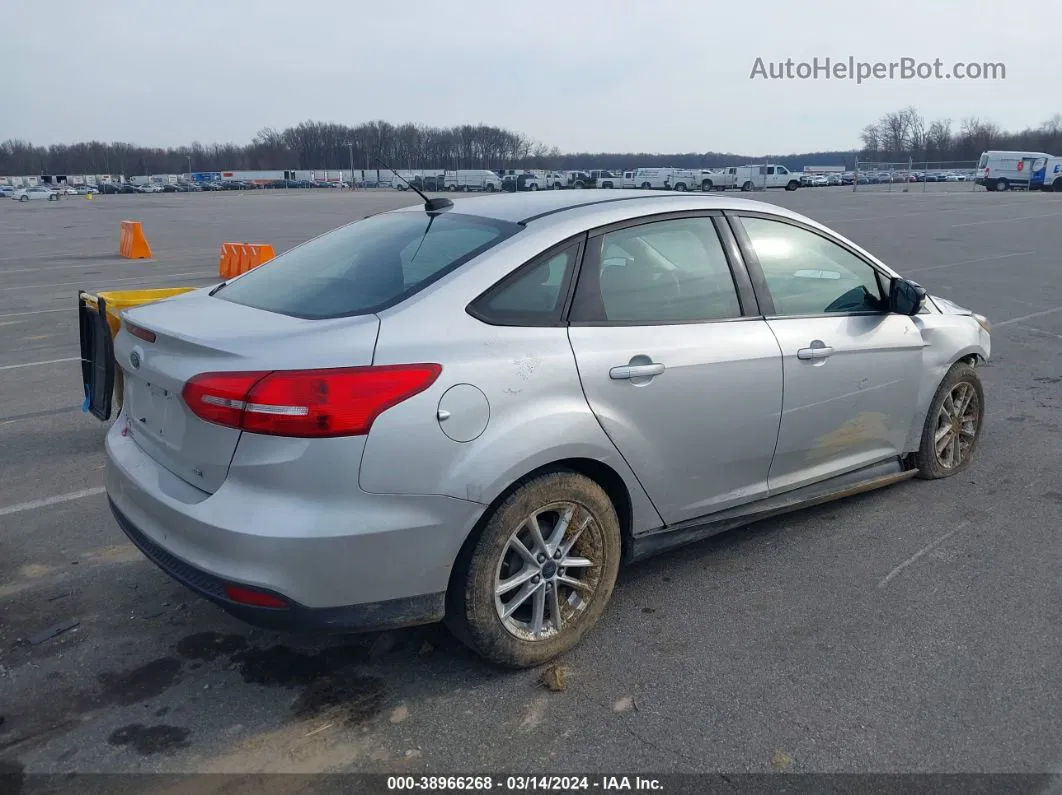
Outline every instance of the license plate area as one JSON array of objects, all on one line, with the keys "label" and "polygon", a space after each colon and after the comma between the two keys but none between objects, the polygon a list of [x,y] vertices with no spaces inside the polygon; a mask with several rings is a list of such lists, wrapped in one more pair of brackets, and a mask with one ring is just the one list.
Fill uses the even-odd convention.
[{"label": "license plate area", "polygon": [[126,399],[128,403],[128,424],[132,425],[137,435],[148,438],[171,447],[178,447],[184,434],[184,417],[177,393],[141,377],[125,372],[126,388]]}]

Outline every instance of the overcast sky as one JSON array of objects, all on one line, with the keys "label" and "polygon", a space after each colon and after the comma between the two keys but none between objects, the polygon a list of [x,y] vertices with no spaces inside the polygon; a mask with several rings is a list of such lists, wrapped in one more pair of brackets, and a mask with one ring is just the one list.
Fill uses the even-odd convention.
[{"label": "overcast sky", "polygon": [[[390,0],[176,0],[166,3],[124,0],[0,0],[4,68],[0,86],[0,139],[16,137],[43,144],[92,139],[122,140],[149,145],[248,141],[263,126],[282,128],[309,118],[354,124],[375,119],[443,125],[482,122],[504,126],[566,151],[726,151],[752,155],[855,148],[862,126],[890,110],[913,104],[929,119],[978,115],[1013,129],[1037,124],[1062,109],[1056,89],[1062,76],[1062,1],[892,0],[888,2],[827,0],[530,0]],[[941,62],[946,73],[955,62],[1004,62],[1007,79],[999,80],[792,80],[749,79],[755,61],[845,60]]]}]

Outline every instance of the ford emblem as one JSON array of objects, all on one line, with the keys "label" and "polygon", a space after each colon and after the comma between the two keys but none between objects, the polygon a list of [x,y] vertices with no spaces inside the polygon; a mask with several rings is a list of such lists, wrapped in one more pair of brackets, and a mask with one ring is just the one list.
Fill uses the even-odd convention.
[{"label": "ford emblem", "polygon": [[138,369],[141,363],[140,355],[134,350],[130,355],[130,361],[131,365],[134,369]]}]

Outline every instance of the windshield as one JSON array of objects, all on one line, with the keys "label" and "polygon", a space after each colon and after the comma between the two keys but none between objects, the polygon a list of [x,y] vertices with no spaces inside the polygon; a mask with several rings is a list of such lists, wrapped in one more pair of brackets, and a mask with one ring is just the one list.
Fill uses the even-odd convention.
[{"label": "windshield", "polygon": [[218,299],[300,318],[319,319],[347,316],[376,311],[406,298],[433,281],[519,231],[520,225],[481,217],[449,213],[432,218],[423,213],[403,212],[374,216],[334,230],[293,249],[236,279],[217,294]]},{"label": "windshield", "polygon": [[982,154],[978,164],[978,168],[985,168],[988,162],[988,158],[987,154]]}]

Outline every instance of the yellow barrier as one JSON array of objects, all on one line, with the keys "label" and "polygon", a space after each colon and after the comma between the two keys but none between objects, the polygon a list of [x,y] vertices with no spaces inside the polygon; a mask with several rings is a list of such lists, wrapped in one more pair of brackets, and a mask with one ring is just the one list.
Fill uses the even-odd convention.
[{"label": "yellow barrier", "polygon": [[152,259],[152,252],[142,230],[141,221],[123,220],[120,224],[121,231],[119,249],[119,255],[124,258],[139,259]]},{"label": "yellow barrier", "polygon": [[248,271],[276,257],[274,247],[268,244],[222,243],[220,248],[219,267],[219,276],[224,279],[232,278]]},{"label": "yellow barrier", "polygon": [[[86,398],[83,410],[90,411],[102,421],[111,417],[111,403],[116,412],[120,412],[123,402],[124,379],[121,370],[112,359],[104,363],[97,361],[102,350],[111,350],[113,339],[120,329],[122,312],[129,308],[161,300],[189,292],[198,288],[183,287],[120,291],[105,291],[95,294],[78,290],[79,329],[83,379]],[[101,299],[106,307],[106,321],[110,339],[101,347],[94,338],[106,332],[92,330],[97,327],[92,318],[93,313],[98,315]],[[111,398],[94,402],[91,396],[94,389],[101,388],[100,379],[113,382]],[[102,366],[104,375],[100,375],[98,364]]]},{"label": "yellow barrier", "polygon": [[104,300],[107,312],[107,322],[110,329],[112,338],[118,334],[121,322],[120,316],[121,312],[129,308],[169,298],[197,289],[193,287],[181,287],[179,288],[163,288],[136,290],[114,291],[105,291],[95,294],[84,292],[80,294],[82,302],[97,312],[99,307],[99,297]]}]

